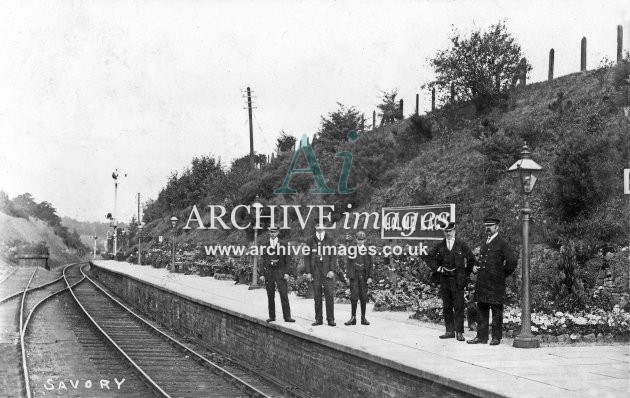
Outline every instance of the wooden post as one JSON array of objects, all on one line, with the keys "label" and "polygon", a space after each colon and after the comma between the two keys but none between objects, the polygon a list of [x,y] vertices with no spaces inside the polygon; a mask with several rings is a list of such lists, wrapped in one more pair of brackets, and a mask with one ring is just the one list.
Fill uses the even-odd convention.
[{"label": "wooden post", "polygon": [[376,128],[376,112],[374,109],[373,113],[373,117],[372,130],[375,130]]},{"label": "wooden post", "polygon": [[419,95],[417,92],[416,97],[416,102],[415,115],[418,115],[419,113]]},{"label": "wooden post", "polygon": [[623,54],[622,55],[623,45],[623,29],[622,25],[618,25],[617,28],[617,61],[619,64],[622,60]]},{"label": "wooden post", "polygon": [[247,103],[248,107],[249,125],[250,147],[250,170],[254,170],[254,150],[253,135],[252,112],[252,107],[251,92],[250,87],[247,87]]},{"label": "wooden post", "polygon": [[400,99],[399,106],[400,118],[403,119],[404,117],[403,107],[404,105],[403,99]]},{"label": "wooden post", "polygon": [[586,63],[587,59],[586,56],[587,42],[586,37],[583,37],[581,41],[581,57],[580,70],[581,72],[586,71]]},{"label": "wooden post", "polygon": [[451,83],[451,92],[450,101],[453,102],[454,102],[455,96],[455,90],[454,83]]},{"label": "wooden post", "polygon": [[555,52],[553,48],[549,50],[549,62],[548,77],[548,81],[552,81],[553,80],[554,72],[554,58]]},{"label": "wooden post", "polygon": [[435,88],[433,88],[432,91],[432,105],[431,110],[434,111],[435,111]]}]

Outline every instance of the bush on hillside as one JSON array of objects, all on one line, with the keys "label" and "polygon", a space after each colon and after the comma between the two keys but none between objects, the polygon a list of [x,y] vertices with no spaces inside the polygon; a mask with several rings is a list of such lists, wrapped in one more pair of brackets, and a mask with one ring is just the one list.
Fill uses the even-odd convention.
[{"label": "bush on hillside", "polygon": [[510,88],[516,78],[531,70],[531,66],[527,62],[520,64],[523,56],[520,46],[508,31],[504,23],[500,22],[483,32],[479,30],[473,31],[469,37],[463,37],[459,32],[454,32],[450,38],[452,46],[448,49],[439,51],[430,62],[437,76],[436,80],[430,83],[429,87],[436,87],[443,92],[448,92],[453,84],[458,95],[466,99],[480,98],[480,105],[490,105],[494,97]]},{"label": "bush on hillside", "polygon": [[577,216],[588,216],[599,205],[610,199],[618,193],[618,177],[627,161],[628,155],[624,145],[624,138],[621,129],[604,131],[596,115],[591,115],[582,129],[572,131],[558,147],[557,154],[553,167],[555,184],[552,194],[552,198],[562,221],[573,222]]},{"label": "bush on hillside", "polygon": [[502,134],[495,134],[482,140],[478,150],[485,156],[486,162],[482,165],[484,178],[486,183],[493,183],[506,174],[507,169],[519,158],[523,143],[521,140],[514,137]]}]

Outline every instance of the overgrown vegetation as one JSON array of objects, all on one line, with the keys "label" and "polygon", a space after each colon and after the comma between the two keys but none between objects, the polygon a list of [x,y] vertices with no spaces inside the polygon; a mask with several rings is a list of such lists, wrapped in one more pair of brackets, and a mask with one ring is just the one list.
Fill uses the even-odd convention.
[{"label": "overgrown vegetation", "polygon": [[[342,161],[336,154],[342,151],[352,152],[353,160],[348,186],[357,190],[351,194],[310,195],[314,183],[311,175],[295,175],[289,185],[299,192],[293,195],[275,195],[273,190],[281,185],[295,152],[295,142],[282,132],[278,140],[278,155],[270,162],[251,170],[248,156],[235,160],[229,167],[210,157],[198,159],[180,175],[173,174],[156,201],[148,204],[145,213],[148,234],[163,234],[168,228],[167,219],[174,213],[186,218],[191,205],[224,204],[228,213],[237,204],[251,204],[256,196],[265,204],[335,204],[337,221],[350,204],[353,211],[379,211],[381,207],[447,203],[456,204],[459,236],[476,247],[483,237],[482,219],[490,214],[502,219],[501,232],[519,252],[521,227],[519,217],[523,197],[514,191],[506,169],[519,158],[524,143],[544,170],[530,199],[530,242],[537,252],[532,255],[532,306],[541,328],[553,326],[560,332],[565,324],[578,327],[583,318],[596,323],[605,320],[623,326],[622,314],[601,316],[600,311],[613,311],[615,301],[628,310],[628,269],[619,265],[627,256],[630,210],[621,190],[621,175],[629,160],[628,144],[630,124],[627,115],[630,60],[600,69],[513,89],[513,82],[531,67],[519,63],[524,54],[501,22],[486,32],[476,31],[467,39],[457,33],[452,39],[453,47],[435,56],[436,86],[448,91],[452,82],[465,101],[451,103],[427,115],[414,116],[368,132],[364,127],[364,116],[353,107],[338,104],[338,109],[321,118],[320,130],[311,143],[329,188],[336,189]],[[413,307],[430,319],[439,317],[432,291],[428,288],[422,260],[408,259],[395,262],[391,269],[378,260],[378,283],[373,298],[383,307]],[[253,241],[252,231],[186,231],[180,239],[188,243],[241,244]],[[381,115],[392,114],[398,107],[395,90],[383,93]],[[507,282],[511,304],[519,303],[520,276],[518,272]],[[291,232],[281,238],[303,242],[308,236],[290,219]],[[575,315],[550,319],[556,311],[568,311]],[[396,289],[389,279],[392,273],[403,283]],[[424,270],[416,276],[402,271],[408,267]],[[349,131],[358,131],[358,141],[347,140]],[[377,244],[381,244],[377,231],[367,231]],[[304,155],[300,154],[298,167],[307,167]],[[250,216],[239,213],[239,223]],[[478,60],[469,65],[462,57]],[[294,284],[304,290],[298,276]]]},{"label": "overgrown vegetation", "polygon": [[441,94],[440,98],[444,101],[450,97],[451,85],[461,100],[473,100],[482,99],[483,103],[493,104],[506,90],[515,85],[517,80],[531,69],[531,65],[522,61],[524,56],[519,45],[508,31],[504,23],[500,22],[492,26],[486,31],[474,30],[468,38],[455,30],[450,38],[452,46],[448,49],[440,51],[429,61],[436,74],[436,79],[427,86],[437,88]]},{"label": "overgrown vegetation", "polygon": [[39,219],[46,222],[53,229],[54,233],[62,239],[64,244],[69,248],[76,250],[77,254],[81,256],[90,251],[81,241],[80,236],[75,229],[71,233],[66,226],[62,225],[60,217],[56,214],[56,210],[49,202],[45,201],[37,203],[29,193],[21,194],[10,200],[6,192],[0,191],[0,211],[13,217],[29,219],[31,217]]}]

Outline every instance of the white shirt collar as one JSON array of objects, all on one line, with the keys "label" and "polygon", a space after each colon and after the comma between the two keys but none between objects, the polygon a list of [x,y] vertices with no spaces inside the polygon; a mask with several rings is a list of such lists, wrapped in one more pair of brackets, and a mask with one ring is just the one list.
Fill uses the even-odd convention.
[{"label": "white shirt collar", "polygon": [[319,241],[320,239],[320,241],[324,239],[325,231],[321,231],[323,232],[317,232],[316,234]]},{"label": "white shirt collar", "polygon": [[488,238],[486,242],[486,243],[490,243],[498,234],[498,232],[496,232]]},{"label": "white shirt collar", "polygon": [[273,248],[274,247],[276,246],[278,242],[278,238],[277,237],[275,238],[270,238],[270,244]]}]

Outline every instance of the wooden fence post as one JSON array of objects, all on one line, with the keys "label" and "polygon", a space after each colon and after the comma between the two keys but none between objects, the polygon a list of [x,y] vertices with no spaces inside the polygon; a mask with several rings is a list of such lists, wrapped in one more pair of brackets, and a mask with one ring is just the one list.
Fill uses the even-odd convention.
[{"label": "wooden fence post", "polygon": [[623,29],[622,25],[618,25],[617,28],[617,61],[618,63],[622,61],[623,53],[622,55],[623,45]]},{"label": "wooden fence post", "polygon": [[548,77],[548,81],[549,81],[553,80],[554,72],[554,58],[555,52],[553,48],[549,51],[549,64]]},{"label": "wooden fence post", "polygon": [[586,71],[586,66],[587,58],[586,54],[587,46],[587,42],[586,37],[583,37],[581,41],[581,57],[580,70],[581,72]]}]

